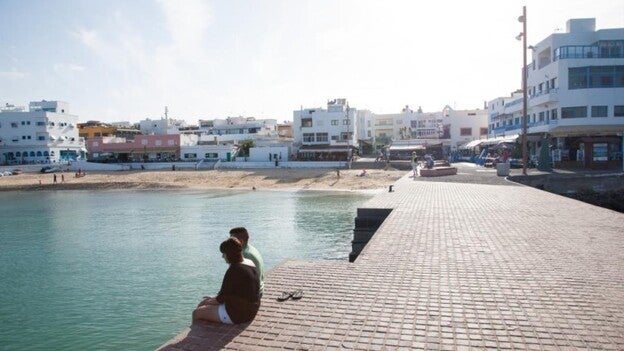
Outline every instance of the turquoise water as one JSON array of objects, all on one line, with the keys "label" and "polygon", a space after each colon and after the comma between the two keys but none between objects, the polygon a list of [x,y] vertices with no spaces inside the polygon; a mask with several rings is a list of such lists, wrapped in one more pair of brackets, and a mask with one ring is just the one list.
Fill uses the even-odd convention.
[{"label": "turquoise water", "polygon": [[0,350],[153,350],[189,325],[191,312],[202,296],[216,293],[226,268],[218,249],[220,242],[227,238],[230,227],[245,226],[250,230],[251,242],[262,252],[268,270],[286,259],[328,259],[347,260],[357,207],[371,196],[361,194],[314,192],[273,192],[207,191],[159,192],[149,191],[71,191],[67,192],[0,192]]}]

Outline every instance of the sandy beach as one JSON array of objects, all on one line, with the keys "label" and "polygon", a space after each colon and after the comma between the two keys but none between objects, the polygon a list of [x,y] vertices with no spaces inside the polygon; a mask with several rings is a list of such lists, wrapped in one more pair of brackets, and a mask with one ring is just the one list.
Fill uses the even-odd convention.
[{"label": "sandy beach", "polygon": [[76,178],[73,172],[56,173],[57,183],[53,182],[54,174],[26,173],[0,178],[0,191],[29,190],[95,190],[118,189],[206,189],[215,188],[250,189],[255,188],[259,190],[263,189],[304,190],[339,190],[348,191],[381,189],[387,187],[406,174],[406,171],[388,170],[367,170],[365,176],[360,176],[362,170],[340,170],[340,177],[338,177],[335,169],[259,169],[255,170],[218,170],[196,171],[123,171],[88,173],[84,177]]}]

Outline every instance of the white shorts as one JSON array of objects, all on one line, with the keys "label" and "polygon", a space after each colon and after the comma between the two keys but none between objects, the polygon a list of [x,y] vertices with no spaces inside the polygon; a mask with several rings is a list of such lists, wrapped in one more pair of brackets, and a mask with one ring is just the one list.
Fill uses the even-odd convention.
[{"label": "white shorts", "polygon": [[218,308],[218,311],[219,317],[222,323],[227,324],[234,324],[230,318],[225,307],[225,304],[220,304]]}]

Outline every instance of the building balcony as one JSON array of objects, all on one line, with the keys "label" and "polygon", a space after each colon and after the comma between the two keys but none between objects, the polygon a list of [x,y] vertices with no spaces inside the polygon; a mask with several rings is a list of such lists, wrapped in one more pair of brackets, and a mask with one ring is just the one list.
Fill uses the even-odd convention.
[{"label": "building balcony", "polygon": [[529,99],[529,103],[531,106],[535,106],[558,101],[558,88],[554,88],[556,89],[550,89],[549,91],[545,91],[532,96]]}]

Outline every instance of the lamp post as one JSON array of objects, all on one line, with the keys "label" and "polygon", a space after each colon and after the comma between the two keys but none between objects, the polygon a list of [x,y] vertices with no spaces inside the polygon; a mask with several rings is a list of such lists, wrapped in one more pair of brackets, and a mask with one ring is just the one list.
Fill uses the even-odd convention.
[{"label": "lamp post", "polygon": [[523,31],[516,37],[518,40],[522,39],[523,57],[522,80],[523,102],[522,133],[522,137],[521,141],[522,145],[522,157],[523,165],[522,174],[527,175],[528,152],[527,143],[527,93],[528,95],[527,86],[527,77],[528,73],[527,66],[527,23],[526,6],[523,6],[523,14],[517,20],[523,24]]}]

